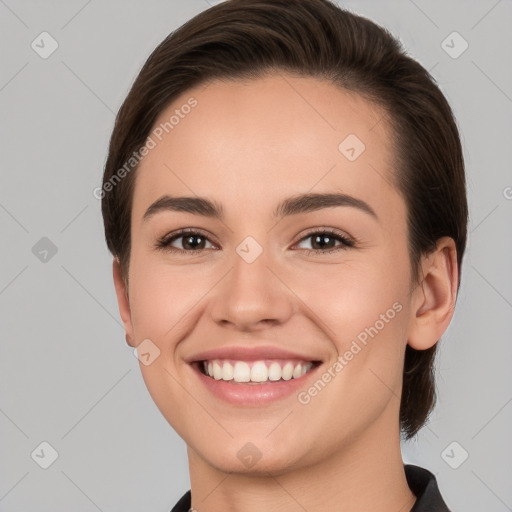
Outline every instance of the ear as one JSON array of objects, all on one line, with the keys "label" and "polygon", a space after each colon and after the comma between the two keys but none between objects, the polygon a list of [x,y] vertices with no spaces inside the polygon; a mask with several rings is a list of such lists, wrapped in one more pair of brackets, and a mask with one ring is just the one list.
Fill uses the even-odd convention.
[{"label": "ear", "polygon": [[411,347],[417,350],[425,350],[435,345],[447,328],[453,316],[456,300],[458,280],[458,270],[456,248],[454,240],[449,237],[444,237],[437,241],[436,249],[422,260],[422,280],[413,293],[411,314],[412,314],[409,332],[408,343]]},{"label": "ear", "polygon": [[133,328],[127,287],[122,277],[120,262],[117,258],[114,258],[113,263],[113,277],[117,298],[120,315],[125,329],[127,343],[132,347],[135,347],[133,332]]}]

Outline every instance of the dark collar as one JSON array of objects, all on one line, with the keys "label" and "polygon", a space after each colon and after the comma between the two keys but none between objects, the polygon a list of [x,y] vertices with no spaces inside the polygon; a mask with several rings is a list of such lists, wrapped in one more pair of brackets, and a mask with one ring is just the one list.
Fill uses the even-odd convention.
[{"label": "dark collar", "polygon": [[418,466],[412,465],[404,465],[407,482],[412,492],[417,496],[417,500],[410,512],[450,512],[440,493],[435,476],[429,471]]},{"label": "dark collar", "polygon": [[[418,466],[412,465],[404,465],[407,482],[411,490],[416,495],[417,500],[410,512],[450,512],[440,493],[435,476],[427,470]],[[189,512],[191,505],[191,490],[184,494],[171,511],[172,512]]]}]

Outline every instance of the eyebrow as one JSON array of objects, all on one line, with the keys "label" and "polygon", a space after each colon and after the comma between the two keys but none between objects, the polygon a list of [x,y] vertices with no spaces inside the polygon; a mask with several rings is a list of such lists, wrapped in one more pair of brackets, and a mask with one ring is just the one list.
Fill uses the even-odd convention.
[{"label": "eyebrow", "polygon": [[[370,205],[362,200],[343,193],[306,193],[287,198],[278,204],[273,213],[273,218],[281,218],[287,216],[316,211],[327,208],[344,206],[356,208],[368,214],[378,220],[378,216]],[[143,218],[144,222],[159,212],[166,211],[184,212],[222,220],[225,215],[221,204],[203,197],[176,197],[164,195],[151,204],[144,214]]]}]

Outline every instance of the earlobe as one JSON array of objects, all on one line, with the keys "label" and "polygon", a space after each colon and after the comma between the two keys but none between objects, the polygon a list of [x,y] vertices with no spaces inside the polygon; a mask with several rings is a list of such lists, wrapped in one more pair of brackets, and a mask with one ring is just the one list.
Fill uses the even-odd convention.
[{"label": "earlobe", "polygon": [[118,259],[114,257],[113,264],[113,277],[117,298],[120,315],[125,329],[125,337],[128,345],[135,347],[133,332],[133,327],[131,319],[131,313],[128,295],[128,291],[125,283],[122,277],[121,267]]},{"label": "earlobe", "polygon": [[458,277],[457,254],[454,240],[449,237],[442,237],[438,242],[435,250],[422,260],[422,280],[414,292],[411,313],[411,318],[408,343],[411,347],[417,350],[425,350],[435,345],[447,328],[453,316],[457,293]]}]

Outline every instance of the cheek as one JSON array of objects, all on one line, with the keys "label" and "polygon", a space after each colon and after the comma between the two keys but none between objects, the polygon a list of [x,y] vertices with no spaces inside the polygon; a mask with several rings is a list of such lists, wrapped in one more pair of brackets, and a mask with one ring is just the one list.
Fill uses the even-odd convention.
[{"label": "cheek", "polygon": [[[296,280],[294,288],[304,302],[323,323],[327,334],[336,341],[339,348],[343,349],[345,344],[355,337],[361,332],[377,323],[380,328],[384,321],[388,332],[390,323],[402,323],[396,310],[405,308],[409,286],[408,260],[398,253],[392,252],[386,255],[379,251],[377,255],[356,255],[337,265],[318,266],[315,270],[300,272],[300,280]],[[287,281],[291,283],[292,273]]]},{"label": "cheek", "polygon": [[408,280],[398,268],[391,277],[386,264],[376,264],[359,270],[354,266],[344,272],[342,267],[338,273],[330,273],[331,277],[321,289],[317,286],[308,298],[308,304],[312,305],[325,326],[325,332],[331,339],[335,352],[323,373],[311,388],[301,390],[299,402],[304,405],[303,413],[308,416],[317,418],[320,423],[335,424],[335,430],[350,436],[362,431],[380,416],[388,406],[398,411],[401,386],[408,317],[407,298]]},{"label": "cheek", "polygon": [[140,340],[147,338],[154,340],[156,344],[161,344],[168,340],[176,339],[188,312],[192,310],[202,294],[200,277],[196,279],[189,270],[185,271],[176,266],[172,267],[155,261],[147,256],[135,254],[132,257],[131,267],[130,300],[133,326],[136,338]]},{"label": "cheek", "polygon": [[[336,350],[334,357],[342,358],[336,368],[332,367],[336,362],[335,358],[331,362],[332,373],[339,377],[332,386],[332,390],[337,389],[340,394],[348,393],[355,399],[370,403],[373,396],[375,408],[389,393],[388,385],[397,395],[401,386],[403,357],[407,338],[406,334],[408,321],[409,262],[405,244],[401,249],[390,245],[384,250],[363,256],[355,255],[334,270],[330,265],[315,275],[304,273],[300,295],[322,321],[325,333],[329,336]],[[351,391],[345,389],[349,382]]]},{"label": "cheek", "polygon": [[164,416],[176,429],[181,423],[180,405],[186,404],[177,366],[175,347],[191,328],[187,315],[203,294],[196,285],[190,286],[190,273],[185,273],[176,267],[171,270],[170,266],[157,262],[146,254],[134,250],[130,264],[130,305],[135,339],[137,344],[148,338],[160,351],[156,357],[153,349],[152,356],[155,357],[150,364],[140,364],[141,375],[153,400]]}]

